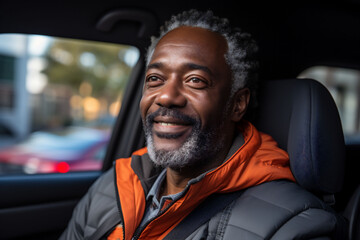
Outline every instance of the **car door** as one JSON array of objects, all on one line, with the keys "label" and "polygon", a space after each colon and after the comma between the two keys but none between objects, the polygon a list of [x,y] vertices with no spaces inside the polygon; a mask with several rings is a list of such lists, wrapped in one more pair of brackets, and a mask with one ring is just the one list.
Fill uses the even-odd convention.
[{"label": "car door", "polygon": [[[105,121],[107,136],[100,137],[93,132],[93,127],[88,121],[84,132],[84,128],[74,130],[72,124],[76,120],[60,122],[66,111],[59,115],[57,111],[62,111],[63,104],[52,95],[46,97],[55,102],[40,109],[49,111],[47,117],[53,120],[44,127],[42,111],[34,111],[39,105],[29,107],[28,103],[37,100],[43,105],[44,93],[25,94],[26,90],[39,88],[39,80],[43,74],[54,77],[46,82],[52,82],[51,92],[56,95],[61,91],[70,91],[72,95],[65,97],[69,115],[80,114],[74,110],[80,110],[82,118],[86,118],[86,105],[90,110],[89,114],[95,114],[91,110],[105,102],[103,95],[92,96],[95,87],[101,88],[102,81],[89,80],[90,83],[83,81],[77,85],[78,93],[63,87],[65,81],[80,72],[72,68],[62,69],[58,66],[38,71],[35,77],[38,81],[26,86],[31,76],[31,63],[35,66],[41,61],[30,54],[20,57],[15,53],[9,53],[10,48],[0,47],[0,63],[3,59],[3,75],[15,79],[9,90],[2,88],[2,92],[7,95],[1,99],[4,108],[1,134],[5,159],[0,165],[0,239],[57,239],[66,226],[71,216],[73,208],[91,185],[103,172],[110,168],[116,158],[129,156],[132,151],[144,144],[142,134],[140,117],[137,109],[141,94],[144,68],[143,56],[150,37],[157,27],[157,21],[151,13],[141,9],[97,7],[94,5],[85,15],[80,16],[76,13],[82,9],[83,5],[63,4],[56,10],[45,1],[40,5],[32,5],[33,12],[25,11],[24,6],[8,3],[3,5],[0,32],[0,37],[13,37],[13,42],[21,37],[27,43],[26,48],[31,48],[29,43],[34,38],[50,38],[58,45],[53,44],[47,56],[47,66],[54,65],[56,61],[70,61],[73,55],[69,54],[71,49],[79,55],[77,64],[100,75],[107,73],[112,69],[104,69],[110,63],[104,60],[101,65],[92,65],[95,53],[108,51],[110,56],[112,51],[108,45],[122,45],[116,54],[126,62],[126,54],[130,52],[127,57],[132,66],[127,69],[125,80],[120,96],[116,96],[114,102],[115,115],[108,124],[105,113],[104,119],[97,119],[97,131]],[[103,42],[111,42],[100,51],[96,48],[92,53],[89,49],[79,52],[90,41],[94,43]],[[60,37],[65,42],[83,40],[74,47],[64,48],[64,42],[54,41]],[[108,93],[119,84],[117,75],[113,78],[109,75],[107,80],[116,82],[103,91]],[[20,116],[24,116],[29,120],[22,123],[29,126],[22,132],[18,129],[22,126]],[[42,131],[49,129],[49,124],[55,124],[57,131],[51,132]],[[115,65],[113,70],[114,74],[125,70]],[[87,74],[81,75],[83,79],[96,78]],[[63,76],[56,83],[54,79],[59,75]],[[105,108],[111,111],[110,101]],[[89,92],[89,84],[93,87],[91,95]],[[81,101],[81,110],[75,108]],[[34,46],[38,51],[41,45]],[[68,129],[58,131],[59,127]],[[97,136],[95,140],[91,139],[93,135]],[[4,18],[9,23],[4,25]],[[86,149],[83,156],[81,150]],[[7,105],[8,99],[13,99]],[[24,19],[32,19],[30,22]],[[7,116],[6,111],[11,112]]]}]

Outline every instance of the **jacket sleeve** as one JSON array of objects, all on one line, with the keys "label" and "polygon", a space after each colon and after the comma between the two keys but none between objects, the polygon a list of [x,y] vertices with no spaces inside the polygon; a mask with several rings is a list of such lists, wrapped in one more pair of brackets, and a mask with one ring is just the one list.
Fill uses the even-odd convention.
[{"label": "jacket sleeve", "polygon": [[91,201],[90,193],[88,192],[79,202],[75,208],[73,212],[71,220],[70,220],[66,229],[62,234],[60,238],[60,240],[68,240],[72,239],[76,240],[79,239],[84,239],[84,229],[87,221],[87,210],[89,206],[89,202]]},{"label": "jacket sleeve", "polygon": [[111,169],[98,178],[88,191],[82,198],[74,209],[71,220],[69,222],[67,227],[59,239],[62,240],[74,240],[87,238],[96,232],[100,226],[108,216],[106,213],[113,212],[118,212],[115,194],[114,179],[114,171],[112,167]]}]

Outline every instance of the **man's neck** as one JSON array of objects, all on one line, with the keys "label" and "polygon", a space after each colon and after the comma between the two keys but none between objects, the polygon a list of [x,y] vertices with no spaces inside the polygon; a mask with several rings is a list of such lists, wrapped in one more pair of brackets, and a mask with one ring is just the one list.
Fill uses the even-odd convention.
[{"label": "man's neck", "polygon": [[207,159],[206,164],[202,164],[199,166],[193,166],[181,169],[177,169],[167,168],[166,174],[166,178],[162,184],[161,189],[159,193],[160,194],[159,199],[162,196],[172,195],[180,192],[184,190],[189,181],[190,180],[197,177],[202,174],[221,165],[227,158],[232,156],[240,146],[244,144],[244,137],[240,134],[236,134],[236,137],[231,142],[226,145],[229,147],[226,147],[213,158],[212,159]]},{"label": "man's neck", "polygon": [[167,168],[166,177],[165,181],[164,181],[160,191],[159,199],[162,196],[172,195],[180,192],[184,190],[189,180],[195,178],[204,173],[221,165],[224,161],[226,157],[228,151],[230,147],[223,150],[226,150],[221,152],[212,160],[208,159],[208,163],[201,166],[193,166],[181,169],[177,169]]},{"label": "man's neck", "polygon": [[213,160],[207,159],[206,164],[201,164],[201,166],[192,166],[187,168],[177,169],[167,168],[166,177],[163,182],[159,194],[159,199],[162,196],[172,195],[180,192],[184,190],[189,181],[190,180],[197,177],[202,174],[221,165],[227,158],[232,156],[240,146],[244,144],[244,140],[242,134],[236,134],[236,136],[232,142],[225,148],[214,157]]},{"label": "man's neck", "polygon": [[181,174],[177,171],[175,171],[169,168],[167,168],[166,177],[160,192],[160,195],[163,196],[172,195],[181,192],[186,186],[188,182],[192,177],[186,177]]}]

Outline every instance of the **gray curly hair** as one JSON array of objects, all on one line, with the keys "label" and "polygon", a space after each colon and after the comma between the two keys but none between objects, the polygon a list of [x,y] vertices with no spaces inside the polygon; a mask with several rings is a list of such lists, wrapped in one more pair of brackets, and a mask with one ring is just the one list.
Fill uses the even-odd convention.
[{"label": "gray curly hair", "polygon": [[258,47],[255,41],[249,33],[242,32],[240,29],[231,27],[228,19],[215,16],[211,10],[203,12],[193,9],[190,10],[183,12],[177,15],[172,16],[170,20],[166,22],[160,29],[160,37],[151,37],[151,44],[148,49],[146,59],[146,64],[148,65],[153,54],[156,46],[161,38],[173,29],[183,26],[200,27],[222,35],[226,39],[228,46],[228,50],[225,55],[225,59],[232,72],[232,78],[231,97],[240,89],[244,87],[249,87],[253,96],[257,85],[257,73],[258,63],[255,56],[258,50]]}]

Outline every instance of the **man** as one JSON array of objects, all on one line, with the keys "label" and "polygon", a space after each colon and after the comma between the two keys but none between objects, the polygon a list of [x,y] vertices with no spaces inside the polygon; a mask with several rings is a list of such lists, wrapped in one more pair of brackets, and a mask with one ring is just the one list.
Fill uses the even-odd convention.
[{"label": "man", "polygon": [[[209,11],[204,13],[191,10],[173,17],[162,29],[159,38],[153,40],[148,52],[146,72],[140,108],[148,147],[136,151],[131,158],[117,160],[113,169],[104,174],[92,187],[76,208],[67,230],[62,234],[62,239],[264,239],[280,235],[279,239],[312,238],[329,236],[335,231],[336,219],[319,200],[298,186],[289,168],[289,160],[286,152],[278,148],[276,142],[269,136],[260,132],[250,123],[243,119],[250,101],[251,90],[247,87],[254,84],[257,63],[253,58],[257,48],[250,35],[229,27],[228,20],[218,18]],[[309,213],[309,219],[302,219],[294,209],[285,212],[280,206],[283,199],[293,202],[293,206],[308,204],[320,211],[317,215]],[[199,205],[210,210],[225,201],[221,196],[232,196],[228,193],[240,193],[236,197],[204,220]],[[297,219],[300,228],[295,231],[289,230],[283,220]],[[260,193],[258,201],[249,201],[249,196],[256,196]],[[310,227],[315,225],[322,230],[317,232]],[[284,218],[278,218],[271,214],[276,212]],[[270,198],[279,199],[278,206]],[[209,205],[209,199],[213,199],[214,205]],[[263,190],[266,197],[262,198]]]}]

